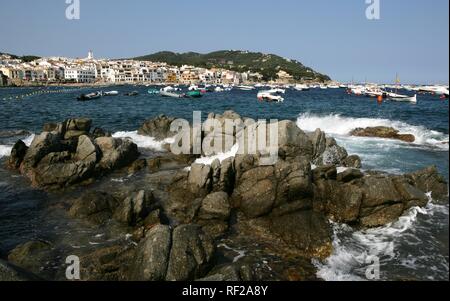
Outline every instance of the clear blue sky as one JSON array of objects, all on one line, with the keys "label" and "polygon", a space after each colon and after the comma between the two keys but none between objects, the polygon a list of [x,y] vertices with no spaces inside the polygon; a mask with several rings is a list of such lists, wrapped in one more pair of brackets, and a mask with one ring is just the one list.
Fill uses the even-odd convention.
[{"label": "clear blue sky", "polygon": [[69,21],[65,18],[66,0],[0,0],[0,51],[18,54],[34,54],[44,56],[57,55],[75,57],[84,57],[89,49],[94,50],[95,56],[111,58],[130,57],[166,50],[180,52],[189,51],[206,52],[225,49],[239,49],[278,54],[285,57],[294,58],[317,70],[329,74],[334,80],[349,81],[353,78],[357,81],[393,82],[397,71],[402,81],[411,83],[432,82],[448,83],[449,75],[449,0],[381,0],[381,21],[368,21],[365,16],[366,5],[365,0],[231,0],[224,1],[208,0],[81,0],[81,20]]}]

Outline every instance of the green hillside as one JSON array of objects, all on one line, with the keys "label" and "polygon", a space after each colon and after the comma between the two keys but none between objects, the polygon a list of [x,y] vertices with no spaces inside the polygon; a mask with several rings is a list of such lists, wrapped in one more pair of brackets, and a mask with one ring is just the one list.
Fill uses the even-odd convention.
[{"label": "green hillside", "polygon": [[149,55],[133,58],[137,60],[145,60],[159,62],[165,62],[171,65],[180,66],[184,64],[207,68],[222,68],[234,71],[242,72],[246,71],[257,72],[263,75],[264,80],[273,80],[277,78],[276,74],[281,70],[285,71],[292,75],[295,80],[308,79],[314,79],[320,81],[326,81],[331,79],[327,75],[321,74],[295,60],[289,60],[273,54],[267,54],[243,51],[220,51],[204,54],[191,52],[185,53],[176,53],[165,51]]}]

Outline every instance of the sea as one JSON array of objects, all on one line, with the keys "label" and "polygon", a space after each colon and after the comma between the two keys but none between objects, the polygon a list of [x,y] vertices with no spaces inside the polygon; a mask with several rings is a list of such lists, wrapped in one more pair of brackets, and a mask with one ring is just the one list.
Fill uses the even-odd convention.
[{"label": "sea", "polygon": [[[201,111],[204,119],[209,112],[221,113],[227,110],[234,110],[243,116],[259,119],[294,120],[303,131],[314,131],[318,127],[334,138],[351,153],[361,156],[364,170],[378,170],[396,174],[412,172],[435,164],[445,178],[449,180],[449,103],[434,95],[418,95],[418,104],[385,101],[381,104],[371,98],[348,95],[344,89],[312,89],[308,91],[287,90],[282,103],[258,102],[255,91],[236,90],[208,93],[198,99],[184,99],[166,98],[146,93],[152,87],[140,86],[115,86],[102,89],[120,91],[120,96],[106,97],[87,102],[76,102],[76,97],[83,93],[94,92],[101,88],[72,88],[62,87],[40,88],[0,88],[0,257],[6,257],[9,251],[19,244],[34,239],[49,240],[62,236],[72,248],[97,244],[103,233],[93,233],[61,215],[49,213],[48,204],[56,205],[60,196],[30,188],[27,180],[15,173],[5,169],[4,163],[15,141],[22,139],[29,145],[35,134],[40,132],[44,123],[59,122],[72,117],[92,117],[95,126],[111,131],[117,137],[131,137],[142,150],[161,151],[163,145],[152,138],[138,135],[137,130],[145,120],[163,114],[192,121],[193,111]],[[396,222],[383,227],[367,230],[359,230],[343,224],[333,224],[333,254],[324,261],[313,260],[319,278],[329,281],[349,280],[366,281],[368,266],[377,264],[378,280],[449,280],[449,204],[430,199],[428,206],[424,208],[413,208]],[[415,143],[373,138],[356,138],[349,135],[353,128],[391,125],[402,133],[412,133],[416,138]],[[137,90],[140,95],[132,97],[123,94]],[[82,233],[88,233],[93,236],[87,239]]]}]

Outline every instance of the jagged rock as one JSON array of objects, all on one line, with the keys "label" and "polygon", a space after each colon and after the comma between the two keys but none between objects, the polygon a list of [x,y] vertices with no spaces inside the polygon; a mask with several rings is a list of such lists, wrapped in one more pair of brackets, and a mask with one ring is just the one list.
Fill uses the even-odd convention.
[{"label": "jagged rock", "polygon": [[52,152],[56,152],[61,151],[60,139],[59,135],[47,132],[43,132],[42,134],[35,136],[30,146],[27,151],[23,161],[22,169],[26,173],[36,166],[45,156]]},{"label": "jagged rock", "polygon": [[400,140],[405,142],[409,142],[411,143],[415,141],[415,136],[410,134],[399,134],[399,131],[391,127],[378,126],[380,127],[376,127],[358,128],[354,130],[349,134],[353,136],[366,137],[374,137],[392,139]]},{"label": "jagged rock", "polygon": [[25,270],[5,261],[0,259],[0,281],[40,281],[43,280],[39,277]]},{"label": "jagged rock", "polygon": [[216,192],[210,194],[203,199],[198,216],[200,219],[207,220],[221,220],[225,221],[229,219],[230,214],[231,210],[230,204],[228,198],[228,194],[224,192]]},{"label": "jagged rock", "polygon": [[25,156],[28,149],[28,148],[22,140],[18,140],[15,144],[12,149],[11,154],[8,161],[8,167],[12,169],[18,169],[20,166]]},{"label": "jagged rock", "polygon": [[157,116],[157,118],[145,121],[141,128],[137,131],[141,135],[145,135],[153,137],[158,141],[164,140],[164,139],[175,136],[176,133],[170,131],[170,127],[175,118],[171,118],[164,115]]},{"label": "jagged rock", "polygon": [[67,140],[73,139],[79,137],[83,135],[88,135],[92,124],[92,120],[91,119],[83,118],[79,118],[75,119],[69,119],[64,122],[64,132],[63,130],[64,135],[64,139]]},{"label": "jagged rock", "polygon": [[114,214],[114,218],[119,221],[126,224],[131,225],[135,225],[144,220],[148,215],[151,211],[155,209],[154,198],[152,193],[141,190],[135,194],[130,196],[126,198],[116,210]]},{"label": "jagged rock", "polygon": [[166,277],[166,280],[171,281],[183,281],[196,279],[204,276],[207,272],[210,266],[215,249],[214,245],[211,239],[202,233],[200,226],[196,225],[181,225],[173,230],[172,239],[172,243]]},{"label": "jagged rock", "polygon": [[379,206],[374,208],[365,208],[361,214],[362,216],[360,220],[361,225],[365,227],[375,227],[382,226],[395,221],[400,216],[401,216],[404,210],[404,206],[401,202],[396,204]]},{"label": "jagged rock", "polygon": [[191,165],[191,169],[189,173],[188,182],[190,184],[194,187],[198,189],[203,189],[207,191],[208,192],[210,192],[212,187],[212,169],[210,165],[207,165],[195,163]]},{"label": "jagged rock", "polygon": [[313,146],[313,160],[317,159],[318,158],[322,155],[326,148],[326,136],[324,132],[319,129],[318,129],[310,136]]},{"label": "jagged rock", "polygon": [[91,136],[95,139],[101,137],[111,137],[112,135],[111,133],[101,128],[95,128],[93,131]]},{"label": "jagged rock", "polygon": [[119,205],[119,202],[112,196],[106,193],[93,191],[85,194],[79,198],[75,200],[69,211],[69,216],[76,218],[86,219],[91,222],[97,224],[101,224],[105,222],[111,218],[114,212]]},{"label": "jagged rock", "polygon": [[361,178],[365,175],[358,169],[349,168],[342,172],[337,175],[337,181],[346,183],[352,181],[352,180]]},{"label": "jagged rock", "polygon": [[48,260],[50,256],[49,252],[52,247],[48,242],[42,241],[30,241],[25,243],[18,246],[11,251],[8,256],[8,261],[24,269],[39,273],[40,262]]},{"label": "jagged rock", "polygon": [[312,171],[313,177],[313,181],[315,182],[321,179],[325,179],[336,180],[337,176],[337,170],[335,165],[324,165],[326,166],[321,166],[317,167],[313,170]]},{"label": "jagged rock", "polygon": [[439,174],[436,166],[431,166],[419,171],[406,175],[407,178],[411,179],[416,187],[422,191],[426,193],[431,192],[433,199],[443,202],[448,202],[449,196],[448,188],[448,184],[443,176]]},{"label": "jagged rock", "polygon": [[362,167],[362,163],[361,158],[357,155],[350,155],[352,156],[348,156],[345,160],[344,158],[343,165],[346,167],[352,168],[356,168],[358,169]]},{"label": "jagged rock", "polygon": [[59,125],[58,123],[45,123],[43,126],[43,132],[52,132],[57,130]]},{"label": "jagged rock", "polygon": [[345,184],[334,188],[333,191],[329,191],[332,193],[329,198],[327,205],[327,211],[330,218],[336,222],[347,223],[353,223],[357,222],[360,214],[360,210],[363,197],[363,192],[358,186],[349,184]]},{"label": "jagged rock", "polygon": [[[172,241],[172,234],[169,226],[161,225],[157,225],[148,231],[145,238],[138,244],[135,260],[131,269],[131,274],[130,276],[131,280],[146,281],[160,281],[165,280],[169,262],[169,258]],[[188,255],[182,254],[183,258]]]},{"label": "jagged rock", "polygon": [[140,155],[138,151],[137,145],[130,141],[125,139],[121,139],[109,137],[101,137],[94,140],[98,146],[100,150],[101,154],[101,159],[98,164],[99,168],[103,170],[108,171],[115,169],[124,167],[133,162],[137,159]]},{"label": "jagged rock", "polygon": [[294,158],[300,156],[307,158],[311,162],[314,152],[313,145],[306,134],[297,126],[295,122],[286,120],[278,122],[278,134],[279,156],[283,159],[290,158]]}]

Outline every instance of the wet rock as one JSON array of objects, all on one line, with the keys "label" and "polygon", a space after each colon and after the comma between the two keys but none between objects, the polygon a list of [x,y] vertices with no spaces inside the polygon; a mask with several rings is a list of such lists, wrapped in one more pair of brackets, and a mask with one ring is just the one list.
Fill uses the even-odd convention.
[{"label": "wet rock", "polygon": [[386,127],[381,126],[377,127],[358,128],[354,130],[349,134],[353,136],[366,137],[374,137],[391,139],[400,140],[405,142],[409,142],[411,143],[415,141],[415,136],[410,134],[399,134],[399,131],[391,127]]},{"label": "wet rock", "polygon": [[132,226],[137,224],[143,221],[151,211],[155,209],[154,198],[152,193],[142,190],[126,198],[119,206],[116,210],[114,214],[114,218],[118,221],[126,224]]},{"label": "wet rock", "polygon": [[145,121],[141,128],[138,130],[138,134],[153,137],[158,141],[164,140],[164,139],[175,136],[176,133],[170,131],[170,127],[175,118],[171,118],[164,115],[161,115],[156,118],[149,120]]},{"label": "wet rock", "polygon": [[322,166],[316,167],[313,171],[312,169],[313,181],[315,182],[321,179],[329,180],[336,180],[337,176],[337,170],[335,165],[324,165],[326,166]]},{"label": "wet rock", "polygon": [[56,152],[61,151],[60,139],[59,135],[47,132],[43,132],[42,134],[35,136],[32,142],[25,155],[22,168],[25,173],[28,173],[32,168],[36,167],[39,162],[47,155],[52,152]]},{"label": "wet rock", "polygon": [[434,200],[444,202],[448,202],[449,197],[448,188],[448,184],[443,176],[439,174],[436,166],[431,166],[419,171],[406,175],[406,177],[412,180],[415,187],[426,193],[430,192]]},{"label": "wet rock", "polygon": [[204,276],[210,267],[215,249],[214,245],[211,239],[202,233],[200,226],[196,225],[181,225],[173,230],[172,239],[172,247],[170,253],[169,262],[166,276],[166,280],[171,281],[183,281],[196,279]]},{"label": "wet rock", "polygon": [[8,261],[27,270],[35,271],[39,272],[40,262],[48,259],[49,255],[49,251],[52,247],[48,242],[40,241],[30,241],[18,246],[9,253],[8,257]]},{"label": "wet rock", "polygon": [[8,161],[8,167],[12,169],[18,169],[20,166],[25,156],[28,149],[28,148],[22,140],[18,140],[15,144],[12,149],[11,154]]},{"label": "wet rock", "polygon": [[109,132],[101,128],[95,128],[92,133],[91,135],[93,139],[99,138],[102,137],[110,137],[112,136],[111,132]]},{"label": "wet rock", "polygon": [[69,119],[64,122],[64,139],[67,140],[77,138],[83,135],[88,135],[91,128],[92,123],[92,119],[82,118],[79,118],[75,119]]},{"label": "wet rock", "polygon": [[135,161],[134,161],[128,169],[128,172],[129,174],[133,174],[138,172],[146,168],[147,166],[147,160],[143,159],[139,159]]},{"label": "wet rock", "polygon": [[311,161],[314,152],[313,145],[306,134],[297,126],[295,122],[285,120],[278,123],[278,138],[279,154],[282,159],[290,158],[294,158],[300,156],[304,157]]},{"label": "wet rock", "polygon": [[362,217],[360,220],[361,225],[365,227],[377,227],[382,226],[395,221],[401,216],[404,210],[404,206],[401,202],[397,204],[380,206],[373,208],[365,208],[362,212]]},{"label": "wet rock", "polygon": [[114,212],[119,205],[119,202],[111,195],[106,193],[93,191],[94,192],[89,192],[79,198],[75,200],[69,211],[69,216],[76,218],[80,218],[85,219],[95,224],[101,224],[109,220],[112,216]]},{"label": "wet rock", "polygon": [[45,123],[43,126],[43,132],[52,132],[57,130],[59,125],[58,123]]},{"label": "wet rock", "polygon": [[39,277],[23,269],[5,261],[0,259],[0,281],[40,281],[43,280]]},{"label": "wet rock", "polygon": [[[130,280],[147,281],[160,281],[165,280],[169,262],[169,258],[172,241],[172,234],[169,226],[157,225],[148,231],[145,238],[138,244],[135,260],[131,271]],[[182,256],[187,256],[183,254]]]},{"label": "wet rock", "polygon": [[348,223],[352,224],[357,222],[360,215],[360,210],[363,197],[363,192],[358,186],[349,184],[345,184],[338,187],[332,193],[327,204],[327,211],[329,216],[333,221],[343,223]]},{"label": "wet rock", "polygon": [[350,155],[352,156],[348,156],[345,160],[344,158],[343,165],[346,167],[352,168],[356,168],[358,169],[362,167],[362,162],[360,157],[356,155]]}]

